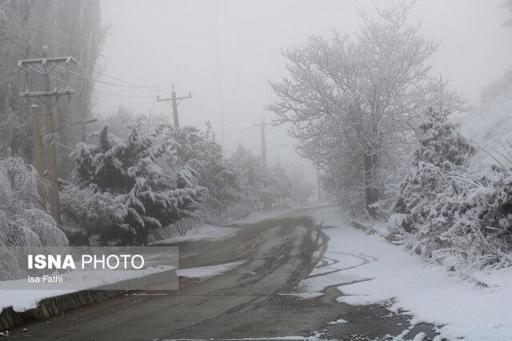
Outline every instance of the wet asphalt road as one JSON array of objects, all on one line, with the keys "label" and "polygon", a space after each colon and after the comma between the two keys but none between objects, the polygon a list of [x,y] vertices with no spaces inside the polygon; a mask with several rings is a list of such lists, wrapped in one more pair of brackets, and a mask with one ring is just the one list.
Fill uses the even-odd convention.
[{"label": "wet asphalt road", "polygon": [[[240,231],[228,239],[217,241],[200,241],[176,244],[180,249],[180,268],[186,268],[206,266],[236,261],[244,261],[241,265],[219,276],[208,279],[196,279],[180,278],[180,291],[160,292],[151,291],[128,294],[102,303],[85,307],[45,321],[31,324],[11,331],[10,340],[162,340],[267,338],[287,336],[297,336],[308,337],[320,333],[322,338],[338,340],[386,340],[402,333],[409,325],[407,315],[392,313],[382,305],[354,306],[336,302],[336,298],[342,294],[335,286],[326,288],[324,296],[313,299],[302,299],[284,294],[288,293],[315,268],[325,266],[330,261],[324,257],[329,238],[322,232],[322,226],[316,226],[305,211],[291,214],[283,218],[266,220],[258,223],[240,226]],[[411,329],[409,337],[425,330],[428,339],[432,337],[432,325],[418,325]],[[350,322],[334,325],[328,323],[340,318]]]}]

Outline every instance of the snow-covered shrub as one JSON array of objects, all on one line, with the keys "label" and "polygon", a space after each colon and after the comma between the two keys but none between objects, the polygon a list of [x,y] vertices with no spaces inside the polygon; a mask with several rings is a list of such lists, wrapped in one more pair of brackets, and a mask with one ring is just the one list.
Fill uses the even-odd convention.
[{"label": "snow-covered shrub", "polygon": [[408,241],[413,250],[433,260],[439,261],[453,269],[459,269],[464,266],[473,266],[480,267],[490,265],[495,266],[512,265],[510,255],[512,251],[512,212],[510,208],[512,203],[512,178],[509,173],[495,172],[492,179],[480,177],[467,171],[465,173],[453,172],[446,174],[449,183],[445,191],[439,193],[428,202],[424,201],[414,209],[412,215],[406,215],[405,220],[410,219],[409,224],[416,226],[409,235]]},{"label": "snow-covered shrub", "polygon": [[429,110],[426,114],[426,121],[421,125],[420,148],[415,152],[412,172],[401,184],[399,197],[394,208],[394,220],[400,225],[390,229],[394,234],[398,231],[411,249],[427,258],[441,261],[447,264],[461,264],[461,260],[467,263],[482,260],[483,253],[492,254],[484,245],[489,241],[483,235],[484,222],[480,218],[482,210],[487,205],[485,197],[493,190],[490,181],[471,173],[464,164],[475,152],[475,148],[455,131],[455,127],[448,121],[446,113]]},{"label": "snow-covered shrub", "polygon": [[204,213],[209,214],[220,215],[226,211],[229,206],[235,204],[239,199],[240,191],[239,193],[240,186],[238,182],[238,175],[231,162],[224,158],[222,147],[215,141],[215,137],[209,124],[207,124],[207,129],[203,132],[194,127],[187,126],[176,131],[171,126],[166,130],[169,138],[173,138],[176,143],[175,153],[173,157],[168,158],[168,166],[172,169],[178,169],[192,163],[197,173],[197,178],[198,184],[208,189],[209,193],[208,197],[203,207]]},{"label": "snow-covered shrub", "polygon": [[421,125],[423,135],[420,140],[421,146],[415,154],[412,173],[402,182],[399,198],[394,209],[395,213],[387,226],[389,234],[400,235],[405,243],[415,252],[430,260],[439,262],[454,270],[464,270],[468,267],[499,266],[512,265],[512,175],[510,170],[495,166],[484,176],[478,175],[464,164],[476,151],[466,140],[456,133],[453,126],[444,115],[430,111],[427,116],[427,122]]},{"label": "snow-covered shrub", "polygon": [[[63,204],[70,210],[65,210],[66,218],[73,219],[77,225],[90,229],[89,234],[97,231],[100,244],[138,245],[147,243],[149,234],[153,230],[174,224],[185,218],[195,217],[200,203],[204,201],[207,195],[207,189],[199,185],[197,180],[198,174],[195,168],[195,162],[191,161],[178,170],[164,168],[165,160],[174,156],[176,151],[176,143],[174,139],[162,135],[162,130],[158,130],[152,135],[143,135],[138,126],[133,126],[126,140],[119,140],[108,133],[108,126],[104,126],[99,134],[98,145],[79,143],[72,154],[75,164],[74,172],[78,181],[78,186],[82,193],[69,188]],[[80,209],[81,201],[87,202],[92,212]]]},{"label": "snow-covered shrub", "polygon": [[21,158],[8,158],[0,160],[0,246],[58,246],[67,245],[67,240],[65,235],[57,226],[53,218],[42,209],[40,197],[38,193],[38,177],[37,172],[32,166],[25,164]]},{"label": "snow-covered shrub", "polygon": [[38,191],[38,175],[36,170],[31,166],[27,164],[20,158],[0,159],[0,280],[11,279],[19,277],[18,269],[15,265],[16,260],[13,256],[13,251],[7,247],[66,246],[68,242],[66,236],[58,227],[54,220],[41,206],[41,201]]},{"label": "snow-covered shrub", "polygon": [[[493,167],[492,180],[484,178],[482,182],[483,186],[477,189],[472,197],[472,200],[477,208],[474,213],[472,219],[479,222],[481,233],[480,237],[484,239],[488,247],[492,247],[495,255],[502,261],[506,261],[512,264],[510,257],[512,253],[512,175],[509,169],[506,171],[497,167]],[[510,255],[505,257],[506,254]]]},{"label": "snow-covered shrub", "polygon": [[[419,127],[421,135],[419,139],[420,144],[414,155],[412,173],[401,182],[399,196],[394,208],[394,213],[412,214],[415,207],[425,201],[430,201],[443,192],[449,189],[449,181],[446,175],[450,172],[459,169],[475,152],[475,148],[463,137],[457,133],[453,124],[449,122],[446,112],[436,112],[430,108],[427,112],[425,121]],[[404,228],[410,232],[408,226]]]},{"label": "snow-covered shrub", "polygon": [[63,223],[67,229],[66,231],[71,244],[78,245],[87,245],[91,239],[98,238],[98,244],[108,244],[110,239],[122,239],[123,232],[131,228],[124,222],[127,215],[127,207],[123,203],[123,196],[95,190],[93,186],[89,186],[82,189],[72,184],[66,184],[61,191],[61,207],[63,218]]}]

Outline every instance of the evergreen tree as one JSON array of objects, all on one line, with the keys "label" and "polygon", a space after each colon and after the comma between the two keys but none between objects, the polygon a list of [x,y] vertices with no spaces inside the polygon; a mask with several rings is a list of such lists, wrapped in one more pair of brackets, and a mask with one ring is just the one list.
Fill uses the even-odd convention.
[{"label": "evergreen tree", "polygon": [[454,126],[449,121],[445,112],[436,112],[429,108],[425,116],[425,120],[420,126],[420,145],[414,156],[412,173],[402,181],[400,188],[400,194],[394,208],[394,212],[400,214],[399,227],[399,234],[403,235],[409,246],[416,252],[426,257],[439,259],[459,252],[461,247],[468,248],[475,236],[474,232],[479,230],[478,224],[470,226],[466,224],[469,212],[475,208],[475,203],[470,194],[472,185],[477,183],[462,165],[475,153],[475,148],[464,138],[458,134]]},{"label": "evergreen tree", "polygon": [[446,112],[442,112],[434,111],[433,108],[428,108],[425,121],[419,127],[421,136],[419,137],[420,146],[416,151],[414,157],[413,165],[418,166],[420,162],[429,163],[441,168],[455,166],[460,166],[471,156],[475,153],[475,149],[466,139],[456,132],[454,125],[448,120]]},{"label": "evergreen tree", "polygon": [[[98,205],[98,200],[108,206],[101,209],[113,211],[106,223],[98,233],[102,244],[138,245],[147,243],[149,234],[152,230],[176,223],[187,217],[196,217],[196,211],[207,195],[207,189],[198,184],[198,173],[191,162],[184,164],[181,169],[173,172],[164,171],[161,165],[165,159],[175,154],[177,146],[174,140],[159,138],[159,131],[149,137],[141,134],[138,126],[133,126],[126,140],[118,140],[108,133],[108,126],[104,126],[99,135],[98,145],[79,143],[72,154],[75,164],[74,173],[77,178],[80,189],[85,190],[92,202],[91,207]],[[80,197],[68,190],[68,198],[77,201]],[[68,203],[69,208],[74,206]]]},{"label": "evergreen tree", "polygon": [[237,174],[232,164],[224,158],[222,147],[215,141],[215,137],[211,129],[211,126],[207,125],[206,131],[202,132],[197,128],[188,126],[174,132],[172,136],[176,142],[176,151],[173,158],[169,158],[169,164],[171,168],[181,167],[186,164],[193,162],[198,173],[197,177],[199,185],[206,187],[209,191],[209,195],[205,207],[208,210],[213,210],[220,214],[239,199],[239,186]]},{"label": "evergreen tree", "polygon": [[450,183],[445,174],[458,168],[476,152],[475,148],[463,137],[457,132],[453,124],[448,120],[446,112],[438,112],[429,107],[426,114],[424,122],[419,126],[421,134],[419,138],[420,145],[414,155],[412,173],[403,180],[400,186],[399,197],[394,208],[394,212],[406,214],[411,212],[414,207],[422,200],[430,200],[440,193],[446,190]]}]

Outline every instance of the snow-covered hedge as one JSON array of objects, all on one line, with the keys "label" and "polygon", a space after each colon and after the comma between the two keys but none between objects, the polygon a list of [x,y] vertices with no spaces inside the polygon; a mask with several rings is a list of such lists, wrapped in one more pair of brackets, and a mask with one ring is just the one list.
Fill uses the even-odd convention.
[{"label": "snow-covered hedge", "polygon": [[428,111],[426,122],[420,126],[423,135],[420,139],[420,147],[415,154],[412,173],[401,183],[400,194],[394,209],[395,214],[389,222],[391,234],[401,236],[403,240],[413,251],[432,261],[438,261],[455,270],[462,270],[467,267],[500,266],[511,265],[512,239],[512,175],[510,171],[495,166],[489,176],[481,176],[474,173],[465,165],[467,161],[475,152],[475,148],[456,132],[454,126],[446,119],[446,114]]}]

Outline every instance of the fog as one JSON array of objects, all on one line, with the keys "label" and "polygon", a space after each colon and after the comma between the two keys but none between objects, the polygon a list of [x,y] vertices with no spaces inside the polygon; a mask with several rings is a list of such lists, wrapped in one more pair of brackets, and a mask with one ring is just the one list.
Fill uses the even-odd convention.
[{"label": "fog", "polygon": [[[211,121],[220,141],[230,154],[239,142],[259,153],[259,128],[253,125],[264,117],[269,121],[274,117],[264,110],[276,98],[268,84],[268,80],[279,80],[286,70],[280,49],[301,45],[311,35],[329,36],[333,30],[350,33],[358,30],[361,23],[358,11],[365,10],[371,14],[375,5],[384,1],[354,0],[299,1],[295,0],[262,1],[217,0],[106,0],[101,2],[103,23],[108,26],[108,34],[99,63],[104,71],[102,78],[108,80],[116,77],[139,85],[168,88],[174,83],[179,96],[192,92],[192,99],[183,101],[180,106],[180,119],[183,125],[190,124],[202,127],[206,120]],[[441,44],[431,63],[435,72],[441,74],[474,105],[478,104],[480,92],[484,86],[501,76],[512,63],[511,33],[503,24],[507,14],[501,5],[502,0],[420,0],[414,10],[411,19],[422,24],[422,33]],[[166,96],[165,92],[146,89],[116,87],[97,83],[95,112],[99,115],[107,115],[115,112],[120,105],[141,114],[166,114],[171,120],[169,103],[155,101],[157,95]],[[285,128],[279,127],[268,130],[268,147],[271,161],[297,162],[297,156],[293,151],[294,141],[287,137]]]},{"label": "fog", "polygon": [[512,317],[512,0],[0,0],[0,335],[16,340],[287,340],[512,340]]}]

